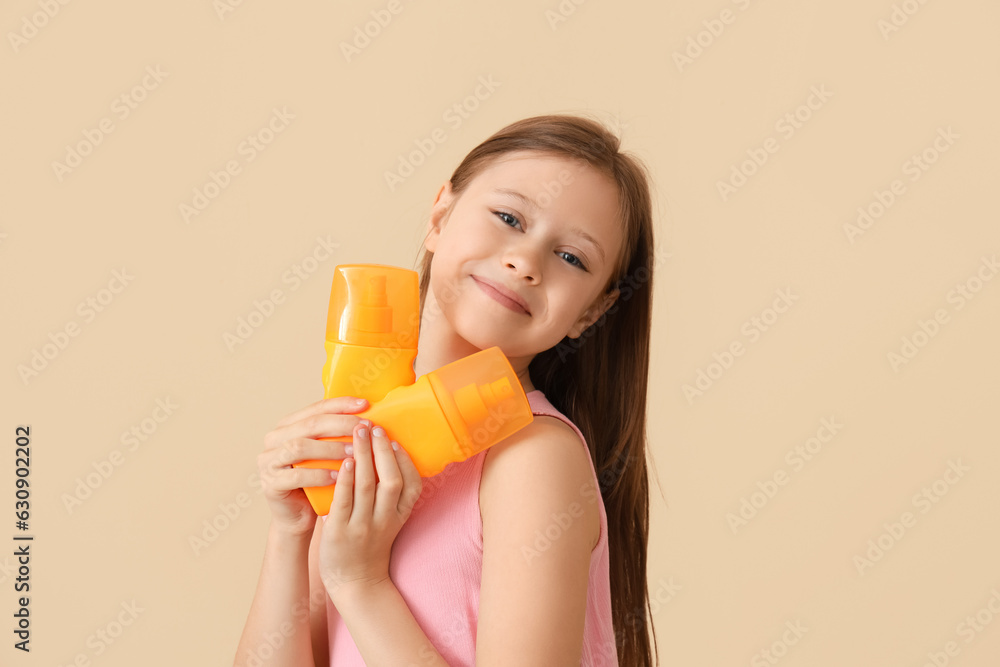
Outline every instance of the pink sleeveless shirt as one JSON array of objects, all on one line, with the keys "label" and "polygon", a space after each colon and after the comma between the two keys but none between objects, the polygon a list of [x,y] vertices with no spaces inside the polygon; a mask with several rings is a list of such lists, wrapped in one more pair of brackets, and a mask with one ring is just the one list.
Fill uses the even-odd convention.
[{"label": "pink sleeveless shirt", "polygon": [[[390,576],[421,628],[450,666],[475,666],[476,639],[483,552],[482,522],[479,505],[479,487],[486,450],[458,463],[449,464],[440,474],[424,479],[420,499],[393,543],[389,569]],[[591,554],[581,665],[588,667],[618,667],[611,608],[606,514],[602,498],[598,505],[600,520],[600,537]],[[343,620],[327,595],[328,633],[332,667],[361,667],[364,662]],[[526,393],[533,414],[557,417],[569,424],[579,436],[596,482],[597,476],[582,433],[567,417],[555,409],[539,389]],[[518,656],[511,656],[512,665]]]}]

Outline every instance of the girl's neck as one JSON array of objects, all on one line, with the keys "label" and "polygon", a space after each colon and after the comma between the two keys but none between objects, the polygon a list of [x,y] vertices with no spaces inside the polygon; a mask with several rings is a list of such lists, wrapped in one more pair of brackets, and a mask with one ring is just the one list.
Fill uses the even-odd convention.
[{"label": "girl's neck", "polygon": [[[481,350],[459,336],[441,312],[437,304],[432,291],[428,289],[421,315],[417,348],[418,352],[415,358],[413,368],[416,378],[429,373],[447,364],[480,351]],[[535,390],[529,378],[528,365],[533,357],[508,358],[526,393]]]}]

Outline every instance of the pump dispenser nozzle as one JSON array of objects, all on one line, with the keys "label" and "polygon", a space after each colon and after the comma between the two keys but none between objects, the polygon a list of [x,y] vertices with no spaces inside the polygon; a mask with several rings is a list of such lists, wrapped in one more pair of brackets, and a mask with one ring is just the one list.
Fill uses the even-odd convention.
[{"label": "pump dispenser nozzle", "polygon": [[443,413],[454,434],[454,441],[462,460],[473,455],[512,434],[532,421],[533,416],[522,386],[506,357],[498,347],[491,347],[451,363],[427,375]]},{"label": "pump dispenser nozzle", "polygon": [[490,410],[494,408],[513,393],[508,378],[503,378],[487,384],[481,384],[473,383],[460,388],[455,391],[453,397],[460,414],[466,423],[473,423],[487,418]]},{"label": "pump dispenser nozzle", "polygon": [[387,305],[386,284],[386,277],[383,273],[368,277],[363,300],[350,319],[349,328],[355,332],[380,333],[391,332],[393,328],[392,323],[393,309]]}]

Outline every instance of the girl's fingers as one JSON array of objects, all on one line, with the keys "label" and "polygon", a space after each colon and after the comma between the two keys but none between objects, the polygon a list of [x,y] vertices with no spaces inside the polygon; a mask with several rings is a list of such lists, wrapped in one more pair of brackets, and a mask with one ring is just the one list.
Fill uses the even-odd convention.
[{"label": "girl's fingers", "polygon": [[352,443],[329,440],[317,440],[306,438],[295,438],[284,443],[278,448],[265,451],[261,456],[265,458],[267,464],[274,468],[286,467],[305,460],[326,459],[343,459],[347,454],[344,448]]},{"label": "girl's fingers", "polygon": [[323,414],[339,414],[344,413],[348,414],[358,412],[368,407],[368,402],[358,403],[358,397],[344,396],[321,400],[286,416],[277,423],[275,429],[287,426],[311,417]]},{"label": "girl's fingers", "polygon": [[358,403],[359,397],[344,396],[320,400],[300,410],[288,415],[278,422],[277,427],[285,426],[315,415],[326,413],[351,413],[363,410],[368,406],[367,402]]},{"label": "girl's fingers", "polygon": [[352,430],[361,419],[357,415],[320,413],[303,419],[292,424],[278,427],[267,433],[264,439],[264,451],[279,447],[285,442],[299,438],[307,438],[314,439],[344,437],[349,441]]},{"label": "girl's fingers", "polygon": [[354,479],[354,496],[352,516],[359,521],[368,521],[372,515],[376,480],[372,462],[372,453],[370,435],[371,424],[368,420],[364,420],[354,429],[354,452],[353,456],[355,464]]},{"label": "girl's fingers", "polygon": [[[343,462],[335,480],[335,486],[330,508],[327,519],[332,519],[338,524],[346,524],[352,515],[354,493],[355,463],[354,458],[347,458]],[[327,471],[328,479],[333,479],[329,471]]]},{"label": "girl's fingers", "polygon": [[396,507],[399,516],[405,521],[409,516],[421,495],[422,481],[420,474],[408,453],[400,446],[398,450],[394,452],[402,480],[402,489]]},{"label": "girl's fingers", "polygon": [[375,466],[378,472],[378,481],[374,504],[374,516],[377,521],[382,521],[388,518],[397,519],[395,514],[400,492],[403,487],[403,480],[390,439],[382,427],[375,426],[372,430],[372,449],[374,454]]},{"label": "girl's fingers", "polygon": [[331,471],[326,469],[294,468],[277,470],[265,470],[261,475],[262,482],[266,482],[267,490],[272,493],[287,493],[298,488],[329,485],[335,482],[331,478]]}]

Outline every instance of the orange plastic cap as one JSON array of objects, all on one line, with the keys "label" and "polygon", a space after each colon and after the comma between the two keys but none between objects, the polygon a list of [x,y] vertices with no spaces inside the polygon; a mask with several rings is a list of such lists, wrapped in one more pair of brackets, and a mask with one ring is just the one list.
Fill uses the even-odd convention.
[{"label": "orange plastic cap", "polygon": [[337,265],[334,275],[328,313],[326,338],[329,342],[387,348],[416,349],[419,323],[419,281],[416,271],[391,266],[374,264]]},{"label": "orange plastic cap", "polygon": [[447,404],[448,393],[452,398],[457,414],[449,414],[449,419],[459,418],[464,428],[454,428],[456,434],[460,434],[460,446],[470,456],[502,440],[532,422],[533,416],[522,386],[506,357],[498,347],[491,347],[442,367],[432,373],[436,377],[435,390],[444,390],[446,396],[438,399]]}]

